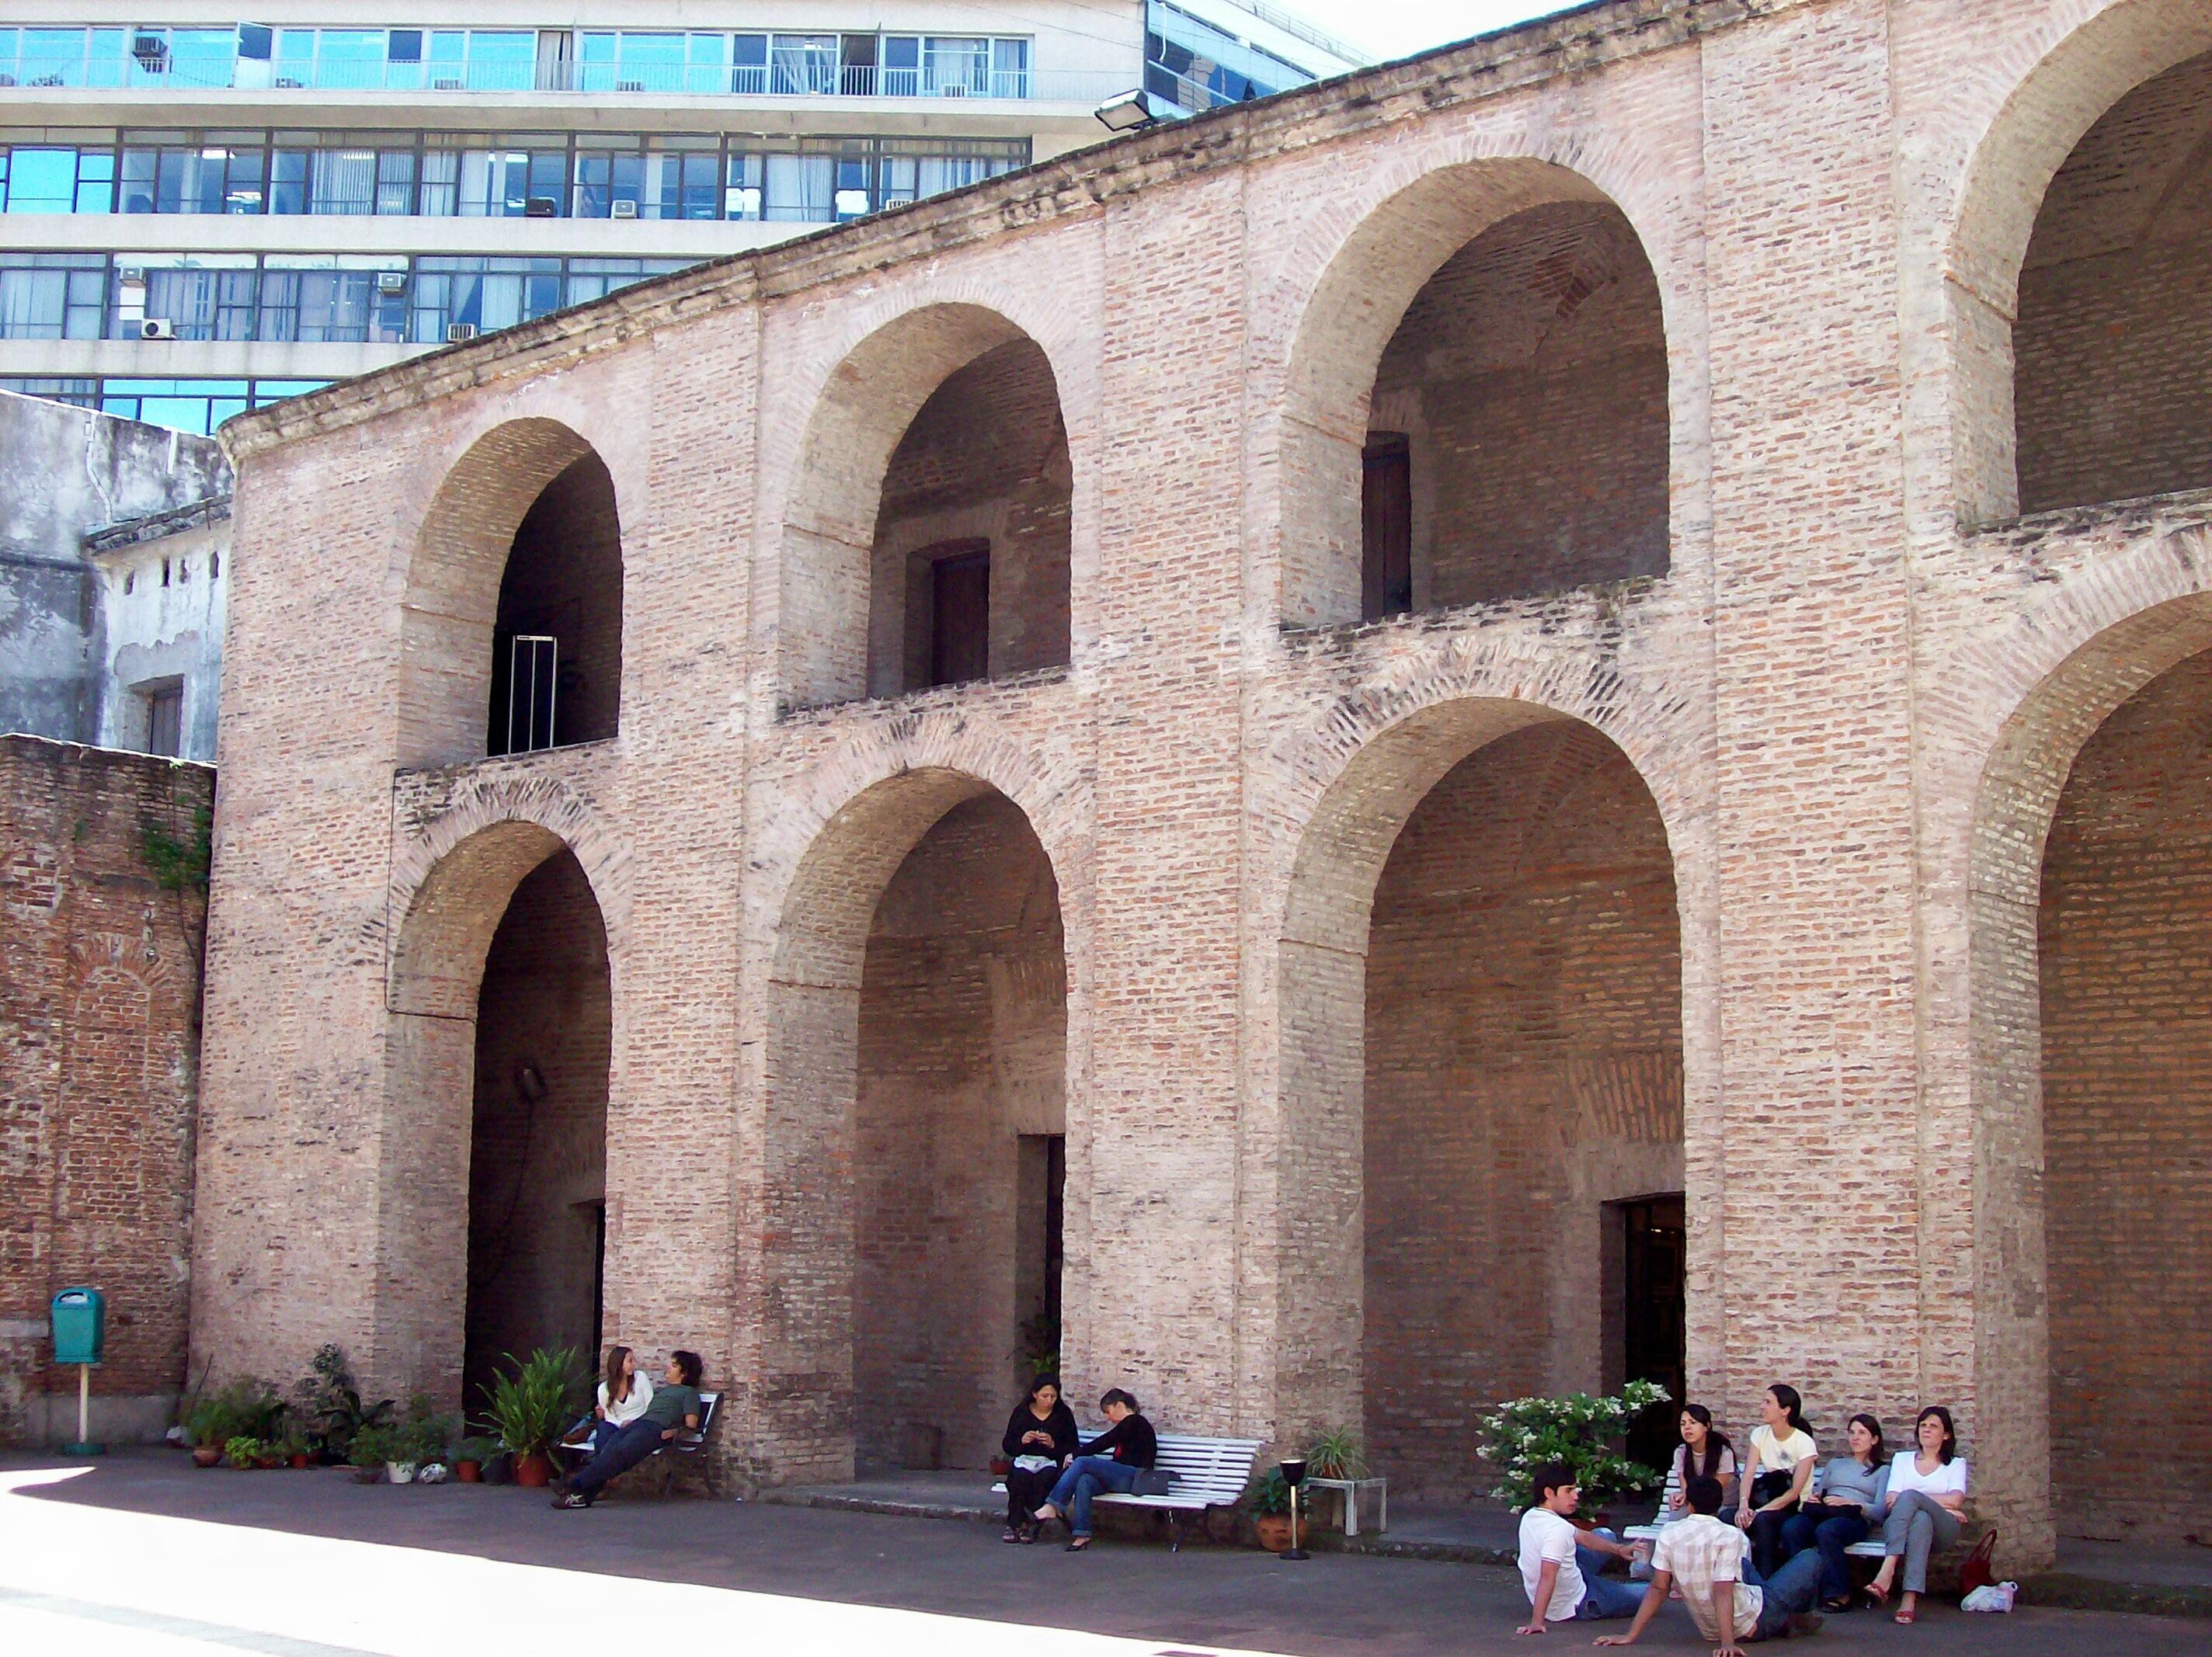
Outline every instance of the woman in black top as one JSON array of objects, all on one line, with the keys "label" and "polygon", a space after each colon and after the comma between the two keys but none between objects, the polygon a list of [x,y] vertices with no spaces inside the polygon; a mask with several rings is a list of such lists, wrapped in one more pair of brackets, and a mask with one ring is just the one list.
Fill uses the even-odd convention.
[{"label": "woman in black top", "polygon": [[1008,1519],[1003,1540],[1008,1543],[1033,1542],[1039,1529],[1032,1511],[1044,1501],[1060,1475],[1060,1466],[1078,1451],[1079,1437],[1075,1418],[1061,1398],[1058,1376],[1044,1373],[1033,1379],[1025,1399],[1017,1406],[1006,1426],[1001,1451],[1014,1464],[1005,1475]]},{"label": "woman in black top", "polygon": [[1099,1405],[1110,1424],[1108,1431],[1082,1447],[1079,1454],[1069,1461],[1046,1502],[1034,1515],[1041,1522],[1065,1517],[1072,1532],[1068,1551],[1083,1551],[1091,1544],[1091,1506],[1093,1496],[1102,1493],[1128,1494],[1134,1487],[1138,1472],[1155,1466],[1158,1450],[1157,1434],[1139,1411],[1135,1396],[1120,1387],[1105,1393]]}]

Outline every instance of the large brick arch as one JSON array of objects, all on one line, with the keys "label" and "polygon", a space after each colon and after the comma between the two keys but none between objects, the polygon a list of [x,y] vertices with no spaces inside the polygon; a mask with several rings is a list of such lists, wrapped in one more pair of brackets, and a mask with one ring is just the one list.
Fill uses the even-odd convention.
[{"label": "large brick arch", "polygon": [[492,674],[493,634],[507,556],[523,519],[548,485],[573,464],[600,452],[570,424],[544,415],[501,419],[477,434],[441,476],[407,557],[402,603],[397,759],[403,767],[450,764],[483,756]]},{"label": "large brick arch", "polygon": [[[1703,750],[1686,702],[1643,705],[1620,677],[1571,665],[1499,660],[1468,645],[1352,696],[1277,746],[1275,773],[1291,780],[1270,812],[1289,820],[1276,843],[1294,848],[1286,868],[1270,872],[1260,930],[1268,950],[1277,1034],[1272,1061],[1271,1157],[1280,1221],[1273,1282],[1278,1431],[1360,1417],[1364,1270],[1362,1211],[1366,988],[1370,923],[1376,885],[1402,828],[1428,793],[1462,760],[1507,736],[1535,725],[1571,722],[1593,730],[1623,753],[1656,803],[1678,870],[1702,827]],[[1711,1036],[1692,1027],[1691,986],[1709,967],[1701,926],[1689,913],[1704,885],[1685,869],[1677,880],[1682,925],[1686,1123],[1707,1131],[1717,1090]],[[1692,1327],[1692,1360],[1718,1349],[1717,1330]],[[1688,1177],[1698,1197],[1705,1176],[1693,1156]],[[1692,1250],[1717,1248],[1700,1236]]]},{"label": "large brick arch", "polygon": [[566,847],[576,853],[607,927],[610,980],[619,980],[619,921],[628,906],[606,895],[623,888],[623,865],[583,804],[560,785],[504,779],[472,788],[394,861],[385,1098],[380,1126],[374,1375],[452,1403],[459,1399],[468,1255],[469,1182],[477,994],[491,941],[523,877]]},{"label": "large brick arch", "polygon": [[[1481,152],[1481,146],[1462,143],[1449,157],[1427,156],[1382,169],[1363,195],[1364,214],[1347,226],[1341,208],[1310,230],[1293,266],[1320,270],[1290,337],[1279,407],[1255,435],[1261,487],[1272,481],[1279,561],[1277,614],[1283,625],[1306,627],[1359,619],[1360,458],[1376,368],[1408,306],[1447,260],[1494,225],[1528,209],[1559,203],[1624,205],[1597,179],[1616,175],[1632,184],[1637,171],[1607,144],[1564,142],[1554,155]],[[1659,272],[1662,313],[1678,312],[1689,273],[1668,268],[1638,228]],[[1676,450],[1692,448],[1680,419],[1674,419]],[[1659,209],[1632,201],[1631,223]],[[1669,348],[1670,379],[1680,373],[1680,354]],[[1679,331],[1668,315],[1670,338]]]},{"label": "large brick arch", "polygon": [[787,706],[811,707],[856,699],[867,694],[870,580],[884,482],[893,452],[930,396],[954,373],[996,348],[1025,339],[1039,345],[1054,367],[1066,421],[1066,391],[1051,341],[1040,341],[995,306],[948,298],[910,307],[884,320],[837,360],[809,411],[792,458],[781,514],[776,654],[779,690]]},{"label": "large brick arch", "polygon": [[1975,1430],[1990,1511],[2011,1518],[2033,1549],[2051,1535],[2049,1275],[2045,1239],[2042,1015],[2039,922],[2045,847],[2062,792],[2081,750],[2112,713],[2162,673],[2212,646],[2212,528],[2153,533],[2068,584],[1960,665],[1990,690],[1976,705],[2004,710],[1976,778],[1959,778],[1972,804],[1965,829],[1967,866],[1965,1038],[1972,1144]]},{"label": "large brick arch", "polygon": [[786,871],[762,911],[776,918],[765,993],[764,1115],[760,1132],[761,1255],[757,1272],[761,1409],[755,1425],[761,1468],[773,1481],[851,1478],[854,1449],[853,1408],[854,1206],[850,1137],[857,1096],[861,986],[871,925],[879,900],[907,857],[945,814],[966,801],[994,794],[1012,802],[1029,822],[1060,884],[1068,992],[1066,1093],[1072,1144],[1079,1129],[1084,996],[1080,837],[1086,832],[1087,792],[1072,770],[1035,762],[1014,742],[967,719],[923,717],[833,756],[796,788],[793,805],[764,834],[760,857]]},{"label": "large brick arch", "polygon": [[2018,508],[2013,334],[2021,272],[2041,204],[2051,181],[2080,141],[2110,107],[2143,82],[2212,47],[2212,10],[2193,0],[2059,0],[2004,47],[2001,72],[2013,88],[1978,140],[1961,179],[1944,267],[1954,360],[1951,426],[1958,513],[1969,523],[2009,518]]}]

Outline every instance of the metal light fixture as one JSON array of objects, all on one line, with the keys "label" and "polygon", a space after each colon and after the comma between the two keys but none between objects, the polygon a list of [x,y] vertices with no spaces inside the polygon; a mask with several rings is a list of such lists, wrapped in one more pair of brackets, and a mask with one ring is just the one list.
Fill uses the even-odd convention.
[{"label": "metal light fixture", "polygon": [[1095,118],[1111,131],[1118,134],[1139,130],[1158,123],[1160,118],[1151,108],[1147,94],[1140,88],[1116,95],[1098,106],[1094,112]]},{"label": "metal light fixture", "polygon": [[1291,1546],[1277,1557],[1282,1560],[1302,1561],[1310,1558],[1310,1555],[1299,1545],[1300,1489],[1306,1477],[1307,1463],[1304,1457],[1284,1458],[1279,1464],[1279,1470],[1291,1494]]}]

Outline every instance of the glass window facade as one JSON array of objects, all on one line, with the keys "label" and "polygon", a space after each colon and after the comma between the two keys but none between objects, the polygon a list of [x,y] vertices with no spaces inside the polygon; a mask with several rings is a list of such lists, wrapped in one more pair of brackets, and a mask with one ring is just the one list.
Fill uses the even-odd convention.
[{"label": "glass window facade", "polygon": [[1165,0],[1147,0],[1145,85],[1153,102],[1172,106],[1173,111],[1191,115],[1224,105],[1260,98],[1315,81],[1316,75],[1263,47],[1243,41]]},{"label": "glass window facade", "polygon": [[[273,130],[85,132],[70,143],[0,143],[0,209],[10,213],[481,217],[631,217],[653,220],[771,219],[805,222],[833,222],[1015,170],[1029,163],[1027,139],[773,138],[706,134],[501,134]],[[774,203],[729,192],[768,189]]]},{"label": "glass window facade", "polygon": [[321,388],[330,381],[293,379],[33,378],[0,378],[0,388],[206,435],[234,414]]},{"label": "glass window facade", "polygon": [[129,28],[101,26],[0,27],[0,86],[205,89],[259,88],[416,92],[535,91],[647,94],[829,96],[1030,96],[1029,38],[684,31],[561,30],[284,27],[242,22],[233,26]]}]

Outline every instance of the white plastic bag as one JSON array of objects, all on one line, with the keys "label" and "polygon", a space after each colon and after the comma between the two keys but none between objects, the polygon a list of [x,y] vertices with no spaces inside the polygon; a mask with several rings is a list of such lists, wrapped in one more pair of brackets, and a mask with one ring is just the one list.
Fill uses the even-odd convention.
[{"label": "white plastic bag", "polygon": [[2013,1608],[2020,1587],[2016,1582],[2005,1581],[1977,1587],[1961,1601],[1961,1610],[1974,1612],[2008,1613]]}]

